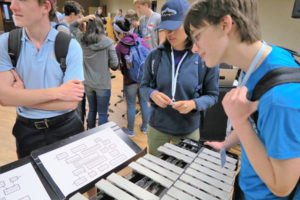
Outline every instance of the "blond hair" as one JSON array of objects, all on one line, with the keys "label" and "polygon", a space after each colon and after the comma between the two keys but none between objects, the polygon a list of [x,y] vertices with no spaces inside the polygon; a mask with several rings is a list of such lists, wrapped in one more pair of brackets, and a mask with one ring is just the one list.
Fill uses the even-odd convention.
[{"label": "blond hair", "polygon": [[150,7],[148,8],[151,8],[152,2],[152,0],[133,0],[134,5],[135,4],[138,3],[143,5],[146,4]]},{"label": "blond hair", "polygon": [[129,19],[132,21],[133,20],[134,20],[138,21],[139,19],[138,15],[136,11],[132,9],[128,9],[130,10],[127,10],[125,15],[124,18]]}]

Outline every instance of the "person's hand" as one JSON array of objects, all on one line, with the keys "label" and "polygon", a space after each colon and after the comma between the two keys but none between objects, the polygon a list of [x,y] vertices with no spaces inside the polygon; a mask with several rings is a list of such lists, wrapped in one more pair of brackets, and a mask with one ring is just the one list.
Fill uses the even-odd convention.
[{"label": "person's hand", "polygon": [[248,121],[249,116],[254,112],[257,110],[257,106],[259,101],[252,102],[248,100],[248,91],[247,87],[243,86],[243,87],[233,89],[229,92],[227,93],[223,99],[222,104],[224,108],[225,112],[230,120],[234,129],[238,129],[239,125],[243,124]]},{"label": "person's hand", "polygon": [[172,101],[168,96],[161,92],[157,91],[153,93],[151,98],[154,102],[157,105],[162,108],[166,108],[171,102],[172,104]]},{"label": "person's hand", "polygon": [[220,151],[224,146],[224,141],[222,142],[212,141],[208,141],[204,143],[204,144],[209,146],[218,151]]},{"label": "person's hand", "polygon": [[173,109],[177,110],[178,112],[182,114],[186,114],[190,112],[191,110],[196,109],[196,104],[194,100],[185,100],[183,101],[178,101],[174,102]]},{"label": "person's hand", "polygon": [[77,79],[73,79],[63,84],[57,88],[58,90],[58,91],[57,95],[59,100],[70,101],[81,101],[84,95],[84,87],[81,81]]},{"label": "person's hand", "polygon": [[95,20],[96,16],[94,15],[88,15],[84,17],[83,17],[79,19],[78,18],[78,23],[81,24],[85,22],[88,22],[90,20]]},{"label": "person's hand", "polygon": [[17,73],[14,69],[11,69],[10,71],[12,74],[15,80],[13,84],[12,85],[13,88],[24,89],[24,84],[23,82]]}]

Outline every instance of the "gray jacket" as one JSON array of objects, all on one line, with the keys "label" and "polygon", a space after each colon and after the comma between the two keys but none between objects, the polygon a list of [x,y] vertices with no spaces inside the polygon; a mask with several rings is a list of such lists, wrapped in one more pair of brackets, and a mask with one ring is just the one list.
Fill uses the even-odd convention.
[{"label": "gray jacket", "polygon": [[[114,69],[112,70],[117,70],[118,64],[118,60],[115,48],[113,41],[109,38],[103,35],[103,38],[97,43],[91,45],[85,46],[87,45],[81,43],[82,48],[83,52],[84,70],[84,77],[85,79],[84,84],[92,88],[99,89],[111,89],[111,77],[109,68]],[[70,29],[72,33],[80,43],[83,33],[79,30],[79,25],[76,21],[70,24]]]}]

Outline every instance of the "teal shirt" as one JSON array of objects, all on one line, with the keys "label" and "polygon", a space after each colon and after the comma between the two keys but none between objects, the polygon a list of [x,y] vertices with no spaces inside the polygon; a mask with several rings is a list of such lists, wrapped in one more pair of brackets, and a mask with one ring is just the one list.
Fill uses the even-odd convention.
[{"label": "teal shirt", "polygon": [[[300,157],[300,83],[289,83],[274,87],[268,91],[262,96],[258,105],[259,116],[257,124],[258,132],[258,136],[266,148],[267,156],[277,160],[295,158]],[[258,176],[251,165],[243,148],[242,147],[241,164],[241,169],[239,178],[240,186],[245,194],[247,200],[288,199],[284,198],[277,197],[272,193]],[[287,67],[299,67],[290,53],[282,49],[272,45],[272,50],[259,67],[250,77],[246,85],[249,91],[249,99],[250,99],[254,88],[258,81],[269,71],[275,68],[286,66]],[[296,195],[299,195],[300,190],[298,185],[298,190]]]},{"label": "teal shirt", "polygon": [[[47,37],[39,51],[38,52],[34,44],[29,39],[23,30],[21,41],[21,46],[20,55],[17,63],[16,70],[20,77],[24,83],[25,89],[43,89],[59,87],[62,84],[70,80],[75,79],[84,80],[83,71],[83,61],[81,48],[78,42],[74,39],[71,40],[66,60],[67,68],[64,76],[56,57],[55,58],[54,45],[55,39],[58,31],[53,28],[51,28]],[[55,111],[51,111],[28,108],[29,107],[17,107],[18,114],[24,117],[33,119],[54,117],[70,111],[69,110]],[[13,68],[8,52],[8,33],[0,35],[0,72],[7,71]]]}]

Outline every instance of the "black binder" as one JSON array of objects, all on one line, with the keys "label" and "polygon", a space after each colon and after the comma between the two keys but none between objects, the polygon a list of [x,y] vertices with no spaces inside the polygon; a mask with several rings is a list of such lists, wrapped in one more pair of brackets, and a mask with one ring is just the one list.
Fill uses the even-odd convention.
[{"label": "black binder", "polygon": [[[29,163],[31,163],[51,199],[52,200],[62,200],[67,199],[71,196],[77,192],[83,193],[94,187],[95,183],[104,178],[113,172],[117,172],[125,167],[131,162],[141,156],[146,154],[146,149],[142,150],[113,122],[109,122],[102,125],[71,137],[60,141],[48,146],[39,149],[32,152],[30,156],[7,165],[0,167],[0,175],[3,173]],[[61,189],[50,175],[40,158],[41,155],[49,153],[53,150],[56,150],[67,145],[77,142],[89,136],[92,136],[109,127],[110,127],[117,136],[120,139],[127,144],[134,153],[132,157],[126,158],[124,162],[118,163],[109,171],[104,174],[98,174],[90,181],[81,186],[77,189],[71,192],[66,195],[64,195]],[[55,170],[61,170],[59,169],[55,168]],[[27,183],[30,184],[35,184],[33,183]]]}]

